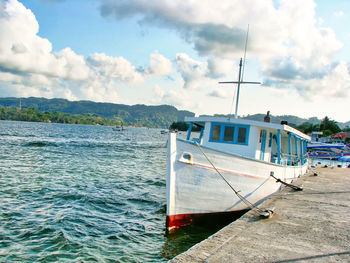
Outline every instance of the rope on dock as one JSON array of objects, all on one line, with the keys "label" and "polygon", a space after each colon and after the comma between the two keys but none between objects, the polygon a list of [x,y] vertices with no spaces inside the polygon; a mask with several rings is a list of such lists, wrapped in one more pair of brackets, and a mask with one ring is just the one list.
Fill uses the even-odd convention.
[{"label": "rope on dock", "polygon": [[275,182],[279,182],[284,185],[291,188],[296,191],[301,191],[304,189],[301,187],[299,187],[292,184],[289,184],[283,181],[278,178],[277,179],[274,175],[274,173],[272,170],[270,173],[270,176],[274,178],[277,181]]}]

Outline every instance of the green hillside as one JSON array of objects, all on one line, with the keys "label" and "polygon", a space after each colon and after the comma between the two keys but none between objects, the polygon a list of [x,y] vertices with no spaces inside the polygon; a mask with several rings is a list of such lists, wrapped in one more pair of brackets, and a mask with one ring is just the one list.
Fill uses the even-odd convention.
[{"label": "green hillside", "polygon": [[[320,124],[321,120],[315,117],[309,118],[309,119],[297,117],[298,116],[288,115],[279,115],[273,116],[275,115],[270,115],[271,121],[273,123],[279,123],[282,121],[287,121],[289,125],[293,126],[297,126],[303,123],[307,122],[315,125],[316,124]],[[241,118],[252,120],[263,121],[265,114],[253,114],[255,115],[250,115],[244,116]]]},{"label": "green hillside", "polygon": [[[183,121],[185,116],[194,116],[194,112],[179,110],[172,106],[166,105],[153,106],[139,105],[128,105],[87,101],[69,101],[65,99],[51,99],[30,97],[28,98],[15,98],[0,98],[0,106],[6,107],[1,109],[2,113],[0,119],[55,122],[109,125],[114,125],[122,122],[125,126],[130,125],[149,127],[167,128],[174,122],[179,122]],[[321,124],[322,120],[314,117],[308,119],[290,115],[282,115],[278,116],[270,115],[272,123],[279,123],[283,120],[288,122],[289,125],[296,127],[307,123],[315,129]],[[255,114],[238,117],[245,119],[263,121],[265,114]],[[350,122],[345,123],[336,123],[341,129],[348,128]],[[23,111],[21,112],[17,111],[20,106]],[[217,116],[224,116],[228,117],[228,115],[214,115]],[[16,112],[8,108],[17,109]]]},{"label": "green hillside", "polygon": [[21,109],[32,109],[43,112],[58,112],[79,115],[92,115],[107,119],[115,120],[113,122],[123,122],[124,125],[132,125],[150,127],[168,128],[171,123],[183,120],[185,116],[194,116],[193,112],[177,110],[175,107],[167,105],[154,106],[138,105],[128,105],[108,103],[101,103],[89,101],[69,101],[65,99],[50,99],[29,97],[31,98],[0,98],[0,105],[6,107],[19,108],[21,104]]},{"label": "green hillside", "polygon": [[[312,125],[320,124],[322,120],[317,118],[318,117],[304,118],[299,117],[292,115],[277,115],[275,116],[270,114],[271,123],[279,123],[282,121],[287,121],[290,126],[297,126],[307,122],[307,123],[314,124]],[[259,113],[257,114],[249,115],[239,116],[239,118],[257,121],[263,121],[266,114],[263,114]],[[229,116],[229,115],[215,114],[214,116],[230,117]],[[343,123],[338,123],[340,127],[346,125]]]}]

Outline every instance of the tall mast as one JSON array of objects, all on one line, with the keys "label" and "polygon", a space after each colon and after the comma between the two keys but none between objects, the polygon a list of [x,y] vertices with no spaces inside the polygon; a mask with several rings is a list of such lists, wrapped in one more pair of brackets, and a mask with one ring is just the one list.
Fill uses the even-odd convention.
[{"label": "tall mast", "polygon": [[238,109],[239,97],[240,87],[242,75],[242,58],[240,59],[239,68],[239,74],[238,81],[237,90],[236,103],[235,114],[235,118],[239,117],[238,116],[237,113],[238,115]]},{"label": "tall mast", "polygon": [[242,62],[242,58],[240,59],[239,70],[239,74],[238,81],[227,81],[219,82],[219,84],[238,84],[237,91],[236,101],[235,114],[234,118],[238,118],[238,107],[239,99],[240,85],[243,84],[262,84],[259,82],[250,82],[242,81],[242,66],[243,66]]},{"label": "tall mast", "polygon": [[239,98],[240,88],[240,84],[260,84],[260,82],[245,82],[243,81],[244,65],[245,63],[247,46],[249,29],[249,23],[248,26],[245,44],[244,57],[244,61],[242,64],[242,58],[240,58],[239,68],[239,72],[238,81],[234,81],[218,82],[221,84],[238,84],[237,87],[236,103],[235,112],[235,118],[238,118],[238,108]]}]

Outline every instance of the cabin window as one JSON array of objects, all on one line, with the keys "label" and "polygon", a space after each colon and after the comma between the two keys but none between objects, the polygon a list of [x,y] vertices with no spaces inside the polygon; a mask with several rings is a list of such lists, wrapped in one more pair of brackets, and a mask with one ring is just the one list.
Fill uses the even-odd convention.
[{"label": "cabin window", "polygon": [[221,126],[219,125],[214,125],[212,131],[212,140],[214,141],[218,141],[220,140],[220,136]]},{"label": "cabin window", "polygon": [[236,144],[248,145],[249,130],[249,126],[248,125],[244,125],[226,124],[213,123],[211,127],[210,141],[214,142],[218,142]]},{"label": "cabin window", "polygon": [[246,139],[247,129],[248,128],[240,127],[239,126],[238,131],[237,143],[246,143]]},{"label": "cabin window", "polygon": [[233,142],[234,138],[234,127],[232,126],[226,126],[224,132],[224,141],[227,142]]}]

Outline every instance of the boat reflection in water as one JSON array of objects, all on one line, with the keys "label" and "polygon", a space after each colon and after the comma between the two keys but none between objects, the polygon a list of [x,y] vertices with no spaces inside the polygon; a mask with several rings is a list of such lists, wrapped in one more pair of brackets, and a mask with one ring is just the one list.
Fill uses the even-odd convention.
[{"label": "boat reflection in water", "polygon": [[207,238],[215,233],[233,221],[237,219],[243,215],[247,211],[243,211],[235,216],[232,214],[223,214],[217,217],[205,216],[202,217],[197,221],[193,224],[186,226],[180,228],[166,235],[166,240],[162,248],[160,255],[167,259],[171,259],[179,254],[183,253],[196,244]]}]

